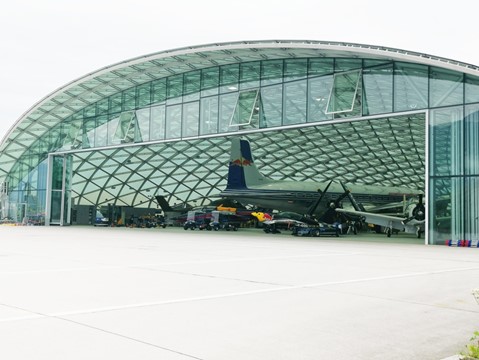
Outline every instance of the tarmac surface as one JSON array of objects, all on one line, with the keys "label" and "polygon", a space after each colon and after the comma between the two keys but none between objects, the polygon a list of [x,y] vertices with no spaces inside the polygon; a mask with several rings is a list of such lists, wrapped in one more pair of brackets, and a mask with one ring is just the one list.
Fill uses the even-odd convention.
[{"label": "tarmac surface", "polygon": [[439,360],[462,352],[473,332],[479,329],[479,306],[470,291],[479,287],[479,249],[430,246],[402,234],[394,238],[369,234],[343,237],[299,238],[284,234],[266,234],[256,229],[241,229],[236,232],[185,231],[181,228],[149,229],[74,227],[20,227],[0,226],[0,359],[70,360],[85,359],[235,360],[402,359]]}]

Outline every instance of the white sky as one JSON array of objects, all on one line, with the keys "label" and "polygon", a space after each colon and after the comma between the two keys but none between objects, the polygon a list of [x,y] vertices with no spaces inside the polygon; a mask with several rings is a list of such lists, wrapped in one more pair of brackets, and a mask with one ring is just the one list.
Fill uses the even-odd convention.
[{"label": "white sky", "polygon": [[384,46],[420,52],[478,65],[479,61],[478,22],[479,4],[477,0],[434,1],[416,0],[294,0],[288,1],[268,0],[135,0],[17,0],[5,2],[0,9],[0,140],[22,114],[42,98],[69,82],[105,66],[139,56],[180,47],[230,41],[284,39],[338,41]]}]

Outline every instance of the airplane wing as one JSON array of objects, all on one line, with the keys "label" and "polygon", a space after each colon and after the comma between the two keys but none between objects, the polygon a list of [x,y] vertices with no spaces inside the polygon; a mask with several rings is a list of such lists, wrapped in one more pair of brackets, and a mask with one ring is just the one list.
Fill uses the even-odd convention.
[{"label": "airplane wing", "polygon": [[416,233],[420,238],[420,234],[424,231],[424,221],[420,222],[416,221],[404,224],[405,218],[383,214],[379,214],[367,212],[341,209],[336,209],[337,212],[361,216],[365,219],[365,222],[370,223],[384,227],[386,231],[387,236],[390,237],[393,229],[410,233]]}]

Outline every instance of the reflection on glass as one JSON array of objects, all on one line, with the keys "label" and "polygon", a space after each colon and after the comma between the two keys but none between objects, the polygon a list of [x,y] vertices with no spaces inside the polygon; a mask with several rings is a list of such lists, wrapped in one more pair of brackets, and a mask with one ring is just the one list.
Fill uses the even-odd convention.
[{"label": "reflection on glass", "polygon": [[133,111],[129,111],[120,114],[118,125],[114,135],[114,140],[119,140],[123,142],[128,142],[134,140],[131,136],[131,130],[133,127],[134,112]]},{"label": "reflection on glass", "polygon": [[457,72],[431,67],[430,74],[430,107],[448,106],[462,104],[463,102],[463,74]]},{"label": "reflection on glass", "polygon": [[238,129],[230,125],[231,120],[234,111],[238,96],[238,93],[232,93],[228,94],[220,95],[219,111],[219,133],[224,132],[235,131]]},{"label": "reflection on glass", "polygon": [[166,107],[166,139],[179,138],[181,137],[181,129],[182,105],[174,105]]},{"label": "reflection on glass", "polygon": [[210,97],[201,99],[201,106],[200,129],[200,135],[204,135],[217,133],[218,129],[218,97]]},{"label": "reflection on glass", "polygon": [[150,139],[150,108],[144,108],[136,111],[136,113],[135,113],[138,125],[138,141],[149,141]]},{"label": "reflection on glass", "polygon": [[308,95],[308,122],[312,122],[332,119],[332,115],[326,114],[327,110],[327,105],[328,99],[333,83],[333,75],[328,75],[330,76],[317,77],[309,80]]},{"label": "reflection on glass", "polygon": [[283,125],[288,125],[302,123],[306,123],[306,116],[307,82],[308,81],[304,80],[286,83],[284,84],[283,117]]},{"label": "reflection on glass", "polygon": [[282,93],[283,87],[280,83],[279,85],[269,86],[261,89],[261,98],[263,107],[263,111],[264,115],[261,121],[260,127],[265,128],[279,126],[281,126],[282,122]]},{"label": "reflection on glass", "polygon": [[463,175],[463,153],[464,149],[463,142],[463,107],[454,107],[448,108],[432,110],[430,113],[430,172],[431,176]]},{"label": "reflection on glass", "polygon": [[396,63],[394,73],[394,111],[409,111],[427,108],[428,104],[428,67],[424,65],[401,63]]},{"label": "reflection on glass", "polygon": [[166,109],[164,104],[159,106],[155,106],[151,108],[151,126],[150,128],[151,140],[163,140],[165,137],[165,127]]},{"label": "reflection on glass", "polygon": [[393,66],[391,64],[385,66],[368,69],[363,70],[363,115],[370,115],[388,113],[392,112],[393,106]]},{"label": "reflection on glass", "polygon": [[183,118],[182,135],[183,137],[196,136],[198,135],[199,127],[199,102],[190,102],[192,103],[187,103],[183,105]]}]

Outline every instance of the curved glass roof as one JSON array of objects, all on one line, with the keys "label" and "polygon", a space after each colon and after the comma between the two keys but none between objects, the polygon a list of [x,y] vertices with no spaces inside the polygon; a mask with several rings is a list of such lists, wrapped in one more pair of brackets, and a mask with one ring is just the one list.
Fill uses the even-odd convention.
[{"label": "curved glass roof", "polygon": [[[228,134],[232,128],[245,130],[264,155],[272,150],[274,162],[282,168],[279,172],[265,162],[264,170],[274,177],[319,180],[337,176],[352,182],[423,186],[424,166],[424,110],[431,106],[459,105],[466,101],[479,101],[479,67],[430,55],[383,47],[334,42],[274,40],[213,44],[183,48],[146,55],[100,69],[70,83],[50,94],[27,111],[13,126],[0,144],[0,183],[15,169],[19,180],[44,160],[49,152],[70,151],[74,157],[73,192],[79,203],[104,204],[113,201],[120,205],[142,205],[151,203],[152,196],[158,187],[171,194],[182,194],[180,201],[212,195],[223,185],[225,169],[217,173],[228,161]],[[150,126],[145,130],[139,111],[147,106],[152,120],[154,111],[166,112],[165,135],[154,137]],[[196,113],[208,106],[215,106],[218,112],[210,111],[206,116],[213,117],[228,130],[194,130],[198,120]],[[249,84],[245,65],[234,71],[234,64],[258,64],[258,70],[248,69],[253,75]],[[155,84],[164,86],[165,96],[155,104]],[[357,119],[366,115],[372,118],[345,124],[331,124],[347,117]],[[299,124],[314,116],[326,123],[321,125]],[[221,69],[217,80],[210,80],[208,69]],[[376,120],[379,114],[390,114],[394,112],[410,113]],[[306,75],[297,69],[303,66],[300,59],[307,59]],[[102,127],[108,130],[108,136],[92,130]],[[142,104],[141,92],[148,93],[149,100]],[[261,72],[261,91],[254,71]],[[333,63],[331,70],[323,70],[329,60]],[[236,90],[229,89],[233,83],[244,87]],[[278,99],[276,86],[281,86],[282,97]],[[234,114],[222,120],[222,112]],[[202,125],[209,121],[200,114]],[[195,126],[189,130],[189,118]],[[307,99],[313,95],[317,103]],[[325,87],[334,89],[321,93]],[[174,101],[179,94],[183,100]],[[276,131],[264,132],[270,127]],[[316,136],[308,133],[314,129]],[[275,73],[276,64],[280,70]]]}]

